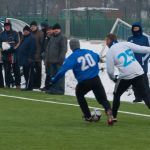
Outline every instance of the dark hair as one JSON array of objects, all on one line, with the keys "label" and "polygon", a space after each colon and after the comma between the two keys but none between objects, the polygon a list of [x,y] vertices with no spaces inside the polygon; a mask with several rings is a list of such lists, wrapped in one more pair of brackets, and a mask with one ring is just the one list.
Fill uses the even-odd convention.
[{"label": "dark hair", "polygon": [[114,34],[111,33],[107,35],[106,38],[110,39],[112,41],[117,41],[117,36]]},{"label": "dark hair", "polygon": [[23,31],[27,31],[31,32],[31,30],[29,26],[27,24],[23,29]]}]

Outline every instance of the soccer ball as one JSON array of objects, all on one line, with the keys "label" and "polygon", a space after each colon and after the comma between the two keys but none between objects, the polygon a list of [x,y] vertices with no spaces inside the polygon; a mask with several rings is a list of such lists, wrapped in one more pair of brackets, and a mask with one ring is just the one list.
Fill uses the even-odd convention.
[{"label": "soccer ball", "polygon": [[95,109],[91,111],[91,114],[93,121],[99,121],[101,118],[102,114],[99,109]]}]

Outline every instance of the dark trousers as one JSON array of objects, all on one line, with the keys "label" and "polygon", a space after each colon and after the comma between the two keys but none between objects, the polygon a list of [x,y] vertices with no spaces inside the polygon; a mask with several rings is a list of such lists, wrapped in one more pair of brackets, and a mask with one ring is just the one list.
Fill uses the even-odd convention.
[{"label": "dark trousers", "polygon": [[[20,72],[20,68],[18,64],[19,63],[14,63],[12,64],[8,62],[4,62],[4,66],[5,78],[6,86],[10,87],[11,83],[12,85],[15,84],[16,86],[20,86],[21,79]],[[15,81],[13,78],[12,72],[14,75]]]},{"label": "dark trousers", "polygon": [[33,89],[33,84],[34,80],[33,82],[34,74],[34,69],[33,65],[29,65],[27,66],[23,66],[23,73],[25,78],[26,84],[26,88],[29,89]]},{"label": "dark trousers", "polygon": [[[62,77],[61,79],[57,81],[54,85],[51,86],[47,92],[47,93],[52,94],[64,94],[65,90],[65,77]],[[56,74],[60,68],[61,66],[62,65],[58,64],[54,63],[56,64],[49,64],[48,73],[48,77],[50,77],[50,78],[54,76],[55,74],[56,76]]]},{"label": "dark trousers", "polygon": [[95,95],[96,99],[100,105],[101,104],[104,108],[106,112],[107,111],[111,109],[110,103],[108,102],[104,88],[99,77],[97,75],[97,77],[90,79],[84,81],[77,84],[76,89],[76,94],[77,100],[83,113],[85,117],[90,117],[91,115],[88,105],[84,96],[90,91],[93,91],[94,95]]},{"label": "dark trousers", "polygon": [[46,77],[45,80],[45,87],[47,91],[50,87],[49,84],[49,83],[52,76],[51,75],[49,71],[49,70],[48,66],[45,66]]},{"label": "dark trousers", "polygon": [[[141,99],[142,101],[142,98],[140,94],[136,89],[133,84],[132,90],[133,89],[135,97],[135,99],[140,101]],[[145,78],[145,82],[147,85],[148,86],[149,86],[149,82],[147,74],[144,74]]]},{"label": "dark trousers", "polygon": [[4,80],[2,70],[3,65],[4,64],[0,63],[0,88],[4,87]]},{"label": "dark trousers", "polygon": [[113,101],[113,105],[112,109],[114,118],[118,117],[117,116],[117,114],[120,104],[120,98],[123,93],[128,89],[130,85],[133,85],[136,89],[140,95],[141,97],[144,101],[148,108],[150,109],[150,98],[149,87],[146,82],[145,76],[144,75],[140,75],[142,76],[139,76],[129,80],[123,80],[125,79],[118,80],[115,86],[114,97]]},{"label": "dark trousers", "polygon": [[41,73],[42,69],[42,62],[35,62],[34,67],[34,88],[35,88],[39,89],[41,86],[41,81],[42,71]]}]

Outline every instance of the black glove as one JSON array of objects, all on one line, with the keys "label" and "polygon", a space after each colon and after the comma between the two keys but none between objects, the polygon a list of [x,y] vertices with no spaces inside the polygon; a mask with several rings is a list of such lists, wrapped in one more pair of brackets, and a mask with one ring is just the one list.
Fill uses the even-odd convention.
[{"label": "black glove", "polygon": [[118,75],[115,75],[115,79],[113,81],[116,83],[118,79]]}]

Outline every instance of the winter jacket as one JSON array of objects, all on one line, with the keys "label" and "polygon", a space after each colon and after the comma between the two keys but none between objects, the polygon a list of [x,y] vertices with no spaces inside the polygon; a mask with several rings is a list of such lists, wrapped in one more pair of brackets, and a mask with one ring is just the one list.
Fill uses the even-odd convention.
[{"label": "winter jacket", "polygon": [[35,62],[41,62],[42,58],[41,57],[42,51],[43,37],[44,39],[43,32],[38,30],[34,32],[32,32],[32,33],[35,38],[36,42],[36,46],[35,55]]},{"label": "winter jacket", "polygon": [[4,31],[1,33],[0,34],[0,47],[2,50],[2,42],[8,42],[10,45],[11,46],[10,49],[3,51],[2,52],[2,59],[5,61],[7,61],[11,63],[15,63],[16,61],[17,49],[14,49],[15,47],[19,42],[19,36],[17,32],[12,30],[8,31],[10,32]]},{"label": "winter jacket", "polygon": [[28,36],[25,36],[23,40],[18,49],[18,62],[20,66],[26,66],[31,64],[31,63],[33,64],[35,60],[35,54],[36,46],[36,42],[34,37],[31,32]]},{"label": "winter jacket", "polygon": [[[138,23],[134,23],[132,26],[132,32],[133,36],[129,37],[128,40],[130,42],[137,44],[141,46],[150,46],[149,43],[149,41],[148,36],[147,38],[144,34],[143,36],[143,31],[141,25]],[[150,54],[144,54],[138,53],[134,53],[135,57],[142,67],[144,71],[144,73],[147,73],[148,71],[148,61],[150,57]],[[134,32],[133,29],[134,27],[138,27],[140,28],[139,32]]]},{"label": "winter jacket", "polygon": [[2,49],[0,49],[0,63],[4,62],[2,60]]},{"label": "winter jacket", "polygon": [[51,63],[62,64],[64,61],[67,50],[67,39],[63,34],[59,33],[58,35],[53,35],[50,39],[49,41],[46,49],[47,53],[46,61],[47,63]]}]

